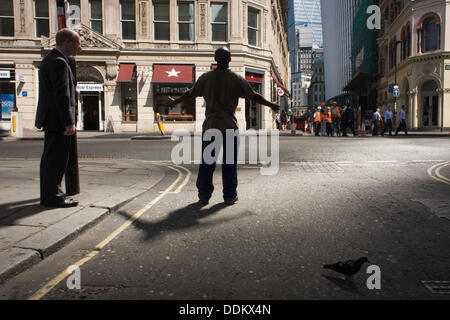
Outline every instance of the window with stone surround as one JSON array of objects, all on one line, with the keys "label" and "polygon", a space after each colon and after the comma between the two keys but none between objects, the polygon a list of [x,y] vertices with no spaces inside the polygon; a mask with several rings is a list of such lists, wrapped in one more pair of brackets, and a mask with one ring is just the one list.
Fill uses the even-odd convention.
[{"label": "window with stone surround", "polygon": [[178,1],[178,22],[179,36],[179,40],[184,41],[194,41],[194,2],[188,1]]},{"label": "window with stone surround", "polygon": [[260,11],[259,10],[249,6],[248,9],[248,43],[251,45],[258,46],[259,44],[259,15]]},{"label": "window with stone surround", "polygon": [[170,6],[169,1],[158,0],[153,1],[154,13],[154,40],[170,40]]},{"label": "window with stone surround", "polygon": [[43,36],[48,37],[49,35],[49,11],[48,0],[35,0],[34,3],[34,12],[35,26],[36,36],[39,37]]},{"label": "window with stone surround", "polygon": [[211,15],[212,41],[221,41],[225,42],[228,41],[228,8],[227,3],[223,3],[213,2],[211,5]]},{"label": "window with stone surround", "polygon": [[102,0],[91,0],[89,1],[90,7],[90,24],[92,29],[101,34],[103,33],[102,18]]},{"label": "window with stone surround", "polygon": [[135,1],[133,0],[120,0],[121,17],[122,39],[127,40],[136,40],[136,22]]},{"label": "window with stone surround", "polygon": [[13,4],[13,0],[1,0],[0,3],[0,36],[14,36],[14,19]]}]

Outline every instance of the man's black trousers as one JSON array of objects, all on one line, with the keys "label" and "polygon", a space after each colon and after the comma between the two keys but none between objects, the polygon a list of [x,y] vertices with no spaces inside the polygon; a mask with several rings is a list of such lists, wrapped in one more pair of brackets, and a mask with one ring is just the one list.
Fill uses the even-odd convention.
[{"label": "man's black trousers", "polygon": [[72,138],[71,136],[65,135],[61,132],[45,132],[44,145],[44,149],[41,160],[40,167],[40,191],[41,195],[40,198],[42,204],[48,204],[57,203],[64,200],[64,193],[61,186],[62,180],[67,167],[70,153],[70,149]]}]

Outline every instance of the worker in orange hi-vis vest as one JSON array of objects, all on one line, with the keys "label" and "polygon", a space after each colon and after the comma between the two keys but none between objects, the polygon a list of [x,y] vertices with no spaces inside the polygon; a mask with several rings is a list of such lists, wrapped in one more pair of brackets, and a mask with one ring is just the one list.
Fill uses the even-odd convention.
[{"label": "worker in orange hi-vis vest", "polygon": [[342,135],[341,130],[341,121],[342,115],[340,107],[338,106],[336,101],[333,101],[333,106],[334,110],[333,117],[333,130],[336,134],[336,136],[340,136]]},{"label": "worker in orange hi-vis vest", "polygon": [[327,136],[333,136],[332,124],[332,120],[333,114],[331,107],[328,107],[328,111],[326,113],[326,132]]},{"label": "worker in orange hi-vis vest", "polygon": [[321,127],[321,120],[322,122],[321,115],[321,107],[318,107],[315,113],[314,114],[314,124],[315,136],[319,136],[320,131]]}]

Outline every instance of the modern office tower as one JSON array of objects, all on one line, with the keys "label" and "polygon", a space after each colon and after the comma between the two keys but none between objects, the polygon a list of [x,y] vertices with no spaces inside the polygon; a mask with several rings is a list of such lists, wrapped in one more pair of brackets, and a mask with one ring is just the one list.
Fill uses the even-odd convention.
[{"label": "modern office tower", "polygon": [[344,93],[343,89],[351,79],[352,75],[351,64],[351,34],[353,18],[353,0],[321,0],[322,24],[323,31],[324,49],[325,85],[326,99],[328,100],[343,95]]}]

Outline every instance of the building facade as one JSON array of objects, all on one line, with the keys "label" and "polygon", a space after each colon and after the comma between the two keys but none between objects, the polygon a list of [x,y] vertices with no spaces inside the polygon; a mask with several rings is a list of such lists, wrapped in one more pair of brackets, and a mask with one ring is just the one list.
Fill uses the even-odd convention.
[{"label": "building facade", "polygon": [[[405,106],[407,113],[407,124],[411,129],[424,130],[448,130],[450,126],[450,25],[447,20],[450,9],[450,3],[444,0],[426,0],[404,1],[380,0],[380,6],[382,15],[381,38],[379,42],[379,68],[380,80],[378,88],[378,104],[384,108],[395,105],[397,114],[401,106]],[[394,85],[398,85],[399,91],[399,97],[395,98],[392,91]]]},{"label": "building facade", "polygon": [[308,89],[308,107],[314,110],[318,106],[320,106],[322,102],[325,102],[325,82],[324,61],[323,50],[315,52],[312,67],[312,74],[311,81],[310,85]]},{"label": "building facade", "polygon": [[[17,107],[23,119],[24,128],[33,128],[38,95],[38,73],[41,60],[55,46],[55,32],[63,25],[71,27],[80,34],[82,49],[77,57],[78,129],[118,132],[155,132],[159,130],[155,120],[155,114],[160,113],[166,132],[181,128],[192,131],[201,129],[205,111],[203,98],[188,101],[169,109],[159,106],[170,97],[180,96],[204,73],[214,69],[214,50],[222,46],[228,47],[232,54],[230,69],[247,79],[255,90],[270,100],[287,106],[287,85],[290,81],[285,2],[280,0],[255,0],[251,1],[235,0],[222,1],[204,0],[195,1],[169,0],[2,0],[0,7],[0,92],[6,103]],[[273,112],[269,109],[241,99],[236,114],[240,129],[258,128],[271,130],[275,128]],[[7,114],[6,110],[2,116],[4,125]]]},{"label": "building facade", "polygon": [[326,100],[341,100],[337,98],[344,94],[344,88],[352,78],[351,57],[351,35],[353,20],[353,6],[354,2],[351,0],[321,0],[323,37],[324,45],[325,82]]}]

